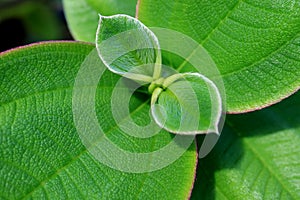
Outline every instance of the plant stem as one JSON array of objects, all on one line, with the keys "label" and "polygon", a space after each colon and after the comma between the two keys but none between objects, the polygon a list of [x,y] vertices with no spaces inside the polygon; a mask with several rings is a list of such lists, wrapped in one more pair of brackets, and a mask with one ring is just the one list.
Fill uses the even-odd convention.
[{"label": "plant stem", "polygon": [[163,90],[162,88],[158,87],[156,88],[155,88],[154,92],[152,94],[151,101],[151,105],[155,104],[156,100],[157,102],[158,97]]},{"label": "plant stem", "polygon": [[162,64],[161,54],[160,50],[158,50],[158,54],[154,68],[153,77],[154,80],[159,79],[161,75],[161,62]]},{"label": "plant stem", "polygon": [[151,83],[153,80],[153,78],[149,76],[140,74],[127,73],[126,72],[123,76],[130,79],[137,81],[142,81],[147,83]]},{"label": "plant stem", "polygon": [[172,75],[166,78],[164,81],[162,85],[164,89],[166,88],[179,79],[183,78],[183,74],[176,74]]}]

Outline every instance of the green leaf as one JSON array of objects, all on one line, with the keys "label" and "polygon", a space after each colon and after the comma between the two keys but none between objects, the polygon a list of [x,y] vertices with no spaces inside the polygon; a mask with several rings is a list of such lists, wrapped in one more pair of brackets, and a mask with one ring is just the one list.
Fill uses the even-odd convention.
[{"label": "green leaf", "polygon": [[177,74],[166,78],[162,86],[167,89],[158,88],[154,90],[152,98],[151,108],[153,117],[158,124],[169,132],[183,134],[215,133],[219,134],[218,125],[222,111],[222,101],[218,90],[214,83],[199,73],[185,73],[183,74]]},{"label": "green leaf", "polygon": [[96,46],[101,59],[108,69],[117,74],[136,80],[144,81],[148,83],[152,82],[153,78],[158,79],[161,74],[161,54],[158,40],[152,32],[140,22],[134,18],[126,15],[117,15],[106,17],[100,15],[100,17],[96,40]]},{"label": "green leaf", "polygon": [[212,152],[206,158],[199,160],[199,164],[197,173],[197,177],[193,192],[192,199],[295,199],[300,199],[300,178],[299,174],[300,164],[300,119],[299,115],[300,99],[300,94],[299,92],[286,100],[276,105],[264,110],[242,115],[233,115],[227,116],[226,126],[217,144]]},{"label": "green leaf", "polygon": [[136,4],[137,0],[125,0],[127,1],[119,0],[75,0],[77,1],[69,0],[63,0],[64,9],[69,28],[74,38],[78,40],[95,43],[95,34],[97,29],[98,17],[98,12],[104,15],[123,14],[127,14],[133,16],[135,15]]},{"label": "green leaf", "polygon": [[125,1],[119,0],[86,0],[87,3],[96,10],[100,13],[102,13],[105,15],[123,14],[127,14],[133,16],[135,16],[137,0],[129,0]]},{"label": "green leaf", "polygon": [[[0,185],[0,197],[4,199],[77,199],[121,199],[125,197],[129,199],[186,199],[190,194],[193,182],[197,157],[194,143],[178,160],[160,170],[144,173],[127,173],[113,169],[99,162],[89,150],[83,145],[78,133],[78,128],[74,122],[74,86],[77,75],[90,52],[95,54],[94,58],[98,57],[94,45],[75,42],[52,42],[32,45],[0,54]],[[96,88],[95,101],[94,105],[98,123],[102,126],[106,136],[117,146],[126,151],[135,152],[154,152],[172,141],[173,135],[163,131],[150,138],[142,139],[130,136],[121,130],[113,119],[110,101],[114,88],[120,77],[106,70],[103,74]],[[131,94],[129,107],[130,111],[130,116],[138,125],[144,125],[148,123],[150,106],[141,94],[131,93],[126,87],[121,94]],[[88,97],[84,96],[94,86],[90,85],[82,89],[82,102],[87,102]],[[87,66],[94,66],[98,70],[104,70],[105,66],[98,59],[98,63],[87,63]],[[148,164],[156,164],[155,160]],[[110,149],[102,149],[106,152]]]},{"label": "green leaf", "polygon": [[[248,1],[228,0],[224,1],[166,0],[144,0],[140,2],[138,10],[138,19],[149,27],[161,27],[175,30],[183,33],[189,36],[195,40],[207,50],[215,62],[223,79],[226,91],[226,102],[228,111],[233,113],[244,112],[257,109],[273,104],[290,95],[299,89],[300,85],[300,62],[299,58],[300,44],[300,5],[298,1],[274,1],[270,0],[264,1]],[[187,62],[183,62],[172,55],[168,55],[163,57],[175,68],[180,66],[180,72],[192,71]],[[178,41],[169,39],[170,45],[182,46]],[[184,58],[188,61],[194,56],[191,53],[190,57]]]}]

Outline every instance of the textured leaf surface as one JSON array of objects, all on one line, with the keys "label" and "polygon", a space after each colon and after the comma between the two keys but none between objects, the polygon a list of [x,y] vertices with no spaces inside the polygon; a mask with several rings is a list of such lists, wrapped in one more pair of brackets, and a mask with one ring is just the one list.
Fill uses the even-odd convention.
[{"label": "textured leaf surface", "polygon": [[300,119],[299,115],[300,101],[300,92],[276,105],[266,109],[248,114],[232,116],[227,116],[226,126],[215,148],[210,155],[199,161],[197,180],[193,192],[193,199],[300,199],[300,145]]},{"label": "textured leaf surface", "polygon": [[[60,43],[45,43],[26,47],[3,53],[0,57],[0,174],[0,197],[4,199],[41,199],[45,198],[54,199],[150,199],[187,199],[193,183],[196,158],[196,153],[194,144],[180,159],[167,167],[155,172],[139,174],[131,174],[114,170],[96,161],[82,144],[77,132],[73,121],[72,104],[72,96],[74,81],[80,66],[85,58],[95,47],[88,44],[69,42]],[[152,151],[163,146],[171,140],[172,134],[164,132],[146,140],[140,140],[126,135],[116,126],[110,112],[110,98],[113,87],[120,77],[106,70],[97,88],[96,105],[98,120],[111,140],[122,148],[131,151]],[[140,124],[147,124],[149,106],[141,96],[133,95],[130,104],[131,117]]]},{"label": "textured leaf surface", "polygon": [[95,39],[98,21],[99,20],[98,13],[100,13],[103,15],[126,14],[133,16],[135,15],[135,11],[136,5],[137,0],[125,0],[127,1],[119,0],[75,0],[77,1],[71,0],[63,0],[64,8],[69,28],[74,38],[77,40],[95,43]]},{"label": "textured leaf surface", "polygon": [[[96,46],[100,57],[103,62],[112,72],[125,76],[132,73],[134,78],[139,74],[147,76],[151,79],[147,83],[151,82],[154,71],[156,61],[159,61],[159,67],[161,67],[161,54],[158,41],[155,35],[146,27],[140,22],[134,18],[126,15],[115,15],[107,17],[100,16],[96,40]],[[158,75],[160,77],[160,69]]]},{"label": "textured leaf surface", "polygon": [[[176,30],[185,34],[197,41],[208,51],[214,60],[222,76],[225,85],[227,108],[229,112],[243,112],[256,109],[270,105],[288,96],[300,88],[300,62],[299,58],[300,46],[300,1],[274,1],[270,0],[264,1],[250,1],[228,0],[224,1],[176,0],[169,1],[165,0],[143,0],[139,2],[138,14],[138,18],[146,25],[150,27],[162,27]],[[171,58],[174,67],[182,66],[180,62],[174,63],[177,60]],[[190,70],[185,66],[183,66],[181,71]],[[180,49],[181,45],[177,44]]]},{"label": "textured leaf surface", "polygon": [[[214,133],[219,134],[218,125],[221,116],[222,108],[222,104],[221,97],[217,88],[209,79],[197,73],[185,73],[180,75],[182,78],[171,84],[163,91],[160,87],[161,92],[158,97],[157,101],[152,102],[152,111],[153,117],[158,124],[165,129],[173,133],[187,134]],[[173,76],[179,75],[177,74]]]}]

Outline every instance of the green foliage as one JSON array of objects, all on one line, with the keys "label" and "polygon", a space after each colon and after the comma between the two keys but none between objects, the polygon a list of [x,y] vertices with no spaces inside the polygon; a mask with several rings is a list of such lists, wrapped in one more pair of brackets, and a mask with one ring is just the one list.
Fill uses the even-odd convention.
[{"label": "green foliage", "polygon": [[[161,66],[161,54],[158,41],[155,35],[146,27],[136,19],[126,15],[116,15],[108,17],[100,16],[96,40],[96,46],[100,57],[107,67],[108,69],[117,74],[125,76],[135,80],[140,77],[138,80],[143,81],[146,83],[150,83],[155,70],[158,70],[156,79],[160,76]],[[156,66],[154,64],[158,62]]]},{"label": "green foliage", "polygon": [[277,199],[300,199],[300,180],[299,176],[300,162],[300,119],[299,115],[300,101],[300,92],[272,107],[251,113],[240,115],[233,115],[227,116],[226,125],[218,143],[210,155],[199,161],[196,181],[191,199]]},{"label": "green foliage", "polygon": [[[228,111],[235,113],[258,109],[273,104],[290,95],[299,89],[300,81],[300,63],[299,59],[300,43],[300,6],[299,1],[288,1],[290,2],[266,0],[268,1],[240,1],[236,0],[216,1],[178,0],[144,0],[140,2],[138,10],[138,19],[142,21],[147,27],[160,27],[172,29],[183,33],[191,37],[198,42],[209,52],[216,64],[223,79],[226,91],[226,102]],[[181,66],[181,61],[176,62],[174,58],[169,56],[168,60],[172,60],[174,67]],[[182,66],[180,71],[192,70],[187,66]],[[177,45],[176,41],[170,40],[171,45]]]},{"label": "green foliage", "polygon": [[96,31],[99,18],[98,13],[101,13],[102,15],[125,14],[133,16],[135,15],[136,0],[113,0],[109,1],[103,0],[63,0],[64,8],[69,28],[73,36],[77,40],[91,42],[95,42]]},{"label": "green foliage", "polygon": [[[0,197],[6,199],[32,198],[37,199],[73,199],[77,198],[102,199],[144,199],[148,198],[163,199],[184,199],[188,197],[191,190],[195,172],[196,156],[195,145],[191,145],[190,149],[174,163],[161,170],[142,174],[126,173],[109,168],[96,160],[82,144],[73,121],[72,104],[72,96],[75,78],[82,63],[88,54],[94,49],[93,45],[71,42],[57,42],[53,43],[46,43],[25,47],[1,54],[0,61],[0,138],[1,142],[0,149]],[[108,138],[121,148],[133,152],[151,152],[168,143],[173,138],[166,131],[143,141],[124,134],[115,124],[111,113],[106,112],[111,109],[109,104],[114,86],[120,77],[106,70],[97,88],[97,103],[96,107],[99,123],[103,125]],[[148,117],[139,117],[148,114],[149,105],[144,103],[137,96],[133,96],[130,105],[132,109],[130,113],[131,117],[140,124],[147,123]],[[97,67],[104,68],[104,64]]]},{"label": "green foliage", "polygon": [[169,69],[162,69],[160,45],[157,38],[150,30],[137,20],[127,15],[116,15],[108,17],[100,16],[96,40],[96,45],[99,56],[108,69],[115,73],[136,81],[146,84],[150,84],[148,89],[150,93],[153,93],[151,99],[151,114],[157,124],[162,128],[172,133],[185,134],[215,133],[219,134],[218,125],[221,116],[222,108],[222,103],[221,96],[218,89],[214,83],[206,77],[198,73],[184,73],[180,74],[164,73]]},{"label": "green foliage", "polygon": [[[214,133],[219,134],[218,125],[221,116],[222,108],[222,102],[221,97],[217,88],[213,82],[198,73],[184,73],[182,74],[176,74],[165,79],[163,86],[164,90],[158,90],[159,94],[156,97],[152,98],[152,111],[153,117],[158,124],[169,132],[181,134],[192,134],[190,135],[205,133]],[[179,75],[182,78],[173,82],[167,85],[168,81]],[[155,96],[155,89],[153,94]]]},{"label": "green foliage", "polygon": [[[197,160],[195,143],[179,159],[165,168],[153,172],[141,173],[126,173],[111,168],[97,161],[94,156],[83,144],[74,123],[73,100],[75,79],[82,63],[95,47],[91,44],[76,42],[54,42],[29,46],[0,54],[0,199],[44,199],[73,199],[77,198],[102,199],[183,199],[189,198],[194,179]],[[191,37],[206,49],[213,58],[225,83],[227,110],[233,113],[245,112],[261,108],[277,102],[297,91],[300,85],[300,62],[299,58],[300,46],[300,1],[243,1],[231,0],[221,1],[175,0],[171,1],[143,0],[138,3],[138,18],[149,27],[163,27],[179,31]],[[196,107],[208,109],[205,105],[214,105],[218,100],[217,95],[213,96],[207,92],[215,86],[189,72],[197,72],[190,64],[194,56],[192,52],[186,61],[170,53],[162,52],[162,59],[159,58],[158,44],[146,27],[137,26],[142,33],[138,38],[149,44],[150,49],[138,52],[132,52],[111,65],[98,62],[100,70],[106,67],[118,74],[105,71],[96,88],[95,103],[97,119],[109,140],[122,149],[132,152],[154,152],[172,141],[174,136],[166,131],[176,132],[183,116],[188,119],[185,127],[197,126],[191,122],[199,116],[185,115],[183,113],[194,113]],[[299,179],[300,157],[300,120],[299,116],[300,96],[299,92],[286,100],[268,108],[246,114],[228,115],[220,138],[214,150],[206,157],[199,160],[196,179],[191,199],[300,199]],[[69,26],[75,39],[94,43],[99,16],[98,12],[104,15],[123,13],[134,16],[136,0],[129,1],[63,0]],[[153,93],[151,97],[137,92],[133,94],[130,100],[128,115],[120,115],[126,125],[129,119],[141,126],[149,124],[151,105],[155,122],[162,125],[166,128],[153,137],[137,138],[134,134],[148,135],[138,131],[129,136],[115,120],[111,102],[114,96],[114,89],[123,74],[130,71],[136,73],[127,77],[137,81],[148,79],[144,83],[150,83],[149,91]],[[171,74],[161,80],[157,69],[161,61],[181,73],[196,91],[196,97],[202,104],[198,106],[190,102],[182,78],[173,79]],[[119,49],[126,51],[128,44],[115,40],[111,49],[106,46],[100,55],[104,61]],[[120,105],[131,92],[126,82],[114,104]],[[158,37],[161,44],[182,47],[171,37]],[[134,69],[136,63],[146,64],[155,61],[149,71]],[[98,46],[112,32],[98,31]],[[180,109],[175,94],[188,100],[183,102],[187,109]],[[210,115],[206,114],[204,126],[214,122]],[[197,136],[197,142],[200,149],[204,136]],[[119,31],[119,24],[114,24],[109,30]],[[81,99],[87,99],[84,92]],[[152,165],[147,162],[140,165]],[[163,107],[165,111],[158,110]]]}]

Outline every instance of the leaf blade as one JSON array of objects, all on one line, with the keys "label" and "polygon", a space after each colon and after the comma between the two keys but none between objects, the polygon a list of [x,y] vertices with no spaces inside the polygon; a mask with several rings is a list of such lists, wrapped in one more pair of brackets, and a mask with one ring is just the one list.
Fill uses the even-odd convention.
[{"label": "leaf blade", "polygon": [[[152,116],[159,125],[161,127],[173,133],[177,133],[186,135],[191,134],[193,135],[203,133],[214,133],[219,134],[218,125],[220,121],[222,112],[222,100],[218,89],[214,83],[204,76],[198,73],[185,73],[181,74],[176,74],[166,79],[163,84],[165,91],[159,87],[159,95],[155,94],[155,89],[151,101],[151,108]],[[172,78],[179,76],[181,77],[177,80]]]},{"label": "leaf blade", "polygon": [[141,79],[145,76],[151,77],[144,81],[148,83],[152,81],[151,76],[155,79],[160,78],[161,68],[161,57],[160,46],[157,38],[152,31],[151,31],[139,21],[127,15],[119,15],[121,14],[107,17],[99,15],[100,17],[97,33],[96,44],[99,56],[108,69],[115,73],[125,76],[133,75],[128,78],[134,79],[137,75],[142,75]]},{"label": "leaf blade", "polygon": [[118,0],[111,1],[103,0],[99,1],[91,0],[78,0],[75,2],[71,0],[63,0],[64,9],[69,28],[73,36],[77,40],[95,43],[95,33],[97,29],[98,13],[105,15],[110,15],[122,13],[127,14],[133,16],[135,15],[135,10],[136,0],[129,0],[125,2]]},{"label": "leaf blade", "polygon": [[[299,103],[299,92],[275,106],[256,112],[237,117],[232,115],[227,117],[225,129],[216,147],[209,156],[203,159],[199,167],[198,182],[195,184],[193,200],[200,196],[202,197],[219,199],[226,198],[237,198],[258,199],[262,198],[291,199],[295,199],[299,198],[299,190],[298,186],[300,181],[298,174],[300,152],[299,147],[299,122],[298,111]],[[207,182],[201,181],[201,179],[207,180]],[[207,166],[214,166],[212,169]]]},{"label": "leaf blade", "polygon": [[[256,1],[225,1],[221,2],[215,1],[205,2],[176,0],[160,5],[158,1],[152,0],[140,1],[139,14],[139,19],[148,26],[161,27],[173,29],[186,34],[196,40],[205,47],[215,61],[223,79],[226,91],[227,104],[228,112],[233,113],[247,112],[253,110],[260,109],[275,103],[292,94],[300,88],[299,78],[299,61],[297,52],[299,52],[299,27],[300,22],[299,13],[300,6],[294,2],[289,2],[285,4],[268,1],[264,2]],[[171,6],[176,13],[176,15],[169,11]],[[180,63],[176,63],[173,67],[180,66]],[[201,18],[197,17],[200,12]]]},{"label": "leaf blade", "polygon": [[[176,196],[187,198],[193,182],[196,157],[195,145],[171,166],[153,173],[137,174],[124,173],[114,170],[96,161],[82,144],[73,123],[72,102],[74,80],[81,65],[85,58],[95,46],[83,43],[67,42],[59,42],[57,43],[44,43],[15,50],[1,54],[0,59],[0,103],[0,136],[1,140],[0,151],[0,165],[1,169],[0,176],[0,195],[6,198],[20,198],[25,197],[38,199],[47,197],[51,199],[62,198],[120,198],[126,195],[133,198],[137,197],[142,198],[149,196],[149,190],[154,192],[158,199],[163,196],[171,199]],[[106,130],[113,128],[114,123],[109,123],[100,116],[106,111],[101,105],[109,105],[103,96],[110,94],[115,82],[119,77],[107,71],[100,83],[97,93],[99,116],[99,121],[106,122]],[[143,142],[145,149],[136,149],[142,151],[152,148],[158,149],[171,138],[168,134],[164,134],[156,139],[150,139]],[[121,130],[116,130],[110,136],[119,146],[132,139],[122,136]],[[182,171],[180,181],[174,181],[174,173],[163,173],[169,170],[173,172]],[[132,107],[137,107],[144,102],[137,97],[133,97]],[[146,107],[141,107],[144,108],[135,114],[137,118],[141,115],[145,115]],[[162,179],[175,184],[171,186],[163,183],[163,188],[158,182],[162,183]],[[137,146],[128,146],[127,150],[134,150]],[[180,185],[185,189],[181,191],[176,190]],[[138,145],[138,141],[133,141],[129,143]]]}]

